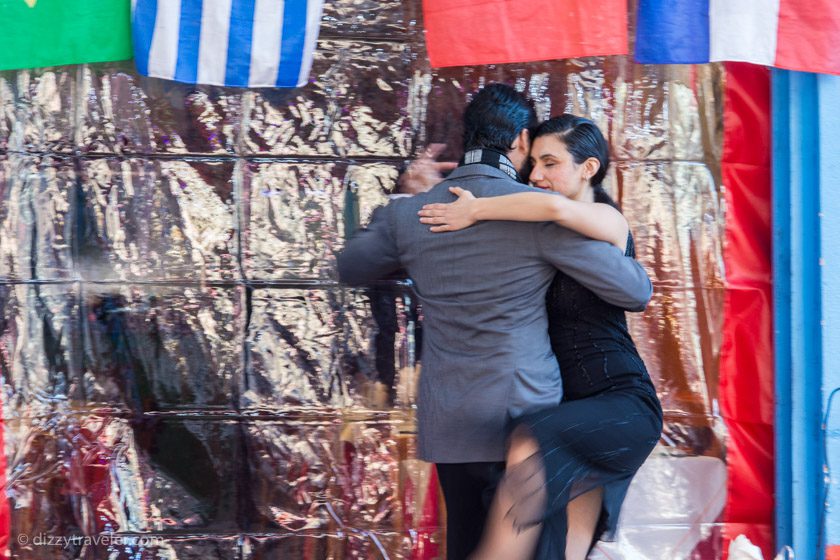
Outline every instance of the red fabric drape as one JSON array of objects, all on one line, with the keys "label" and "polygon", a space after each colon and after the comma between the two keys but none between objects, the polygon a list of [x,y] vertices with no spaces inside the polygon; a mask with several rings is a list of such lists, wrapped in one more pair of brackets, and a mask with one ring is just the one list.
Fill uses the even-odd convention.
[{"label": "red fabric drape", "polygon": [[[0,498],[0,557],[5,558],[9,557],[10,523],[11,521],[9,500],[6,491],[6,460],[4,434],[4,422],[0,414],[0,489],[4,490]],[[2,403],[0,403],[0,413],[2,412]]]},{"label": "red fabric drape", "polygon": [[728,541],[742,532],[763,550],[765,557],[773,557],[774,469],[774,390],[772,329],[771,168],[770,78],[768,68],[744,63],[727,63],[724,108],[724,141],[721,172],[725,190],[727,209],[724,259],[726,271],[725,319],[720,364],[720,387],[721,411],[729,433],[727,450],[728,490],[724,519],[726,523],[724,550],[728,549]]},{"label": "red fabric drape", "polygon": [[475,0],[423,0],[427,49],[432,67],[440,67],[521,62],[603,55],[624,54],[628,52],[627,29],[627,6],[625,0],[601,0],[594,9],[588,0]]}]

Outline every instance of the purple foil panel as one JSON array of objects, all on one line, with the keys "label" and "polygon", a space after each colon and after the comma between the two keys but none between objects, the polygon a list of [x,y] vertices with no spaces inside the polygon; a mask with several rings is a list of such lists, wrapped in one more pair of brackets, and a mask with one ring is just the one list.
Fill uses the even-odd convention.
[{"label": "purple foil panel", "polygon": [[[338,446],[340,452],[335,463],[337,469],[336,486],[333,490],[336,517],[340,527],[353,529],[357,531],[387,532],[401,529],[404,523],[400,497],[400,461],[398,440],[402,437],[411,438],[411,426],[405,422],[390,423],[362,417],[356,418],[346,414],[341,425]],[[400,428],[407,433],[401,435]]]},{"label": "purple foil panel", "polygon": [[[280,559],[313,560],[341,558],[365,560],[396,559],[408,558],[408,556],[400,553],[401,548],[410,552],[410,542],[407,536],[371,533],[359,536],[342,533],[335,534],[295,535],[249,537],[244,547],[245,553],[243,560],[267,560]],[[401,544],[408,541],[406,545]]]},{"label": "purple foil panel", "polygon": [[72,66],[0,72],[0,149],[5,148],[11,151],[62,152],[71,152],[73,148],[74,117],[78,100],[77,80],[80,67]]},{"label": "purple foil panel", "polygon": [[74,215],[73,209],[77,178],[73,160],[69,158],[11,153],[0,159],[0,280],[14,281],[31,280],[67,280],[74,276],[71,241]]},{"label": "purple foil panel", "polygon": [[336,505],[333,493],[338,475],[337,462],[341,454],[340,438],[341,428],[336,417],[313,415],[312,420],[260,421],[245,423],[247,463],[249,470],[251,499],[254,505],[253,530],[283,534],[296,533],[325,532],[336,526]]},{"label": "purple foil panel", "polygon": [[250,297],[250,317],[246,343],[248,364],[241,396],[242,407],[267,412],[316,411],[321,407],[328,409],[359,406],[370,409],[386,409],[407,405],[414,401],[416,379],[414,342],[416,317],[411,296],[403,290],[384,287],[362,291],[273,289],[255,289]]},{"label": "purple foil panel", "polygon": [[242,407],[266,410],[276,410],[318,407],[338,408],[351,405],[353,398],[351,387],[355,376],[363,376],[370,368],[364,347],[351,347],[345,322],[340,313],[341,291],[324,290],[256,289],[251,296],[251,310],[247,336],[248,366],[242,398]]},{"label": "purple foil panel", "polygon": [[80,66],[81,86],[84,96],[80,109],[76,145],[85,153],[92,152],[114,154],[195,154],[226,155],[234,152],[240,128],[244,90],[239,89],[199,86],[139,76],[134,71],[132,61]]},{"label": "purple foil panel", "polygon": [[140,466],[131,433],[125,421],[105,416],[86,416],[74,414],[66,409],[28,419],[5,419],[5,436],[7,447],[13,445],[14,453],[9,456],[7,491],[12,507],[12,535],[24,535],[25,539],[12,539],[12,557],[53,558],[62,548],[38,542],[38,536],[72,536],[95,535],[103,531],[143,530],[146,525],[142,491],[133,485],[140,480]]},{"label": "purple foil panel", "polygon": [[78,252],[76,263],[78,273],[84,280],[188,280],[195,281],[231,279],[238,274],[236,227],[236,212],[233,189],[235,164],[231,161],[136,159],[107,159],[82,159],[82,191],[78,196],[80,228],[76,231]]},{"label": "purple foil panel", "polygon": [[231,533],[240,529],[251,510],[248,502],[243,500],[243,484],[248,480],[242,449],[243,433],[239,422],[210,417],[147,417],[133,426],[137,446],[146,474],[142,481],[147,499],[147,520],[151,530],[156,532],[199,533]]},{"label": "purple foil panel", "polygon": [[245,168],[244,190],[247,197],[243,218],[243,236],[244,270],[247,277],[253,279],[314,278],[333,276],[335,264],[334,255],[343,244],[344,177],[347,166],[340,163],[326,162],[320,164],[249,162]]},{"label": "purple foil panel", "polygon": [[85,284],[82,308],[84,392],[86,402],[92,406],[116,408],[137,418],[144,413],[172,410],[213,409],[230,409],[234,407],[233,392],[236,378],[241,369],[244,328],[243,289],[238,287],[104,284]]},{"label": "purple foil panel", "polygon": [[[83,401],[80,365],[81,334],[78,322],[80,299],[78,284],[5,284],[0,284],[0,309],[4,310],[0,322],[0,370],[3,388],[3,419],[36,418],[70,402]],[[14,453],[15,448],[6,439],[7,451]]]},{"label": "purple foil panel", "polygon": [[[413,461],[413,436],[410,423],[404,420],[384,421],[369,414],[361,414],[336,416],[330,424],[323,421],[327,418],[275,421],[256,421],[248,426],[248,451],[254,503],[259,516],[251,528],[272,537],[254,539],[251,549],[256,553],[278,547],[282,550],[298,550],[296,558],[323,558],[324,539],[328,535],[347,540],[339,549],[352,558],[406,558],[414,546],[440,539],[440,528],[424,526],[415,508],[429,506],[424,499],[431,493],[437,496],[437,487],[431,484],[431,466]],[[267,540],[274,544],[258,544]]]},{"label": "purple foil panel", "polygon": [[408,51],[403,43],[338,40],[321,40],[315,54],[311,82],[304,87],[292,90],[257,89],[250,92],[252,105],[245,113],[245,135],[240,153],[247,155],[358,157],[363,156],[388,157],[407,157],[411,146],[407,104],[409,84]]},{"label": "purple foil panel", "polygon": [[264,280],[334,278],[335,254],[343,245],[345,237],[352,234],[345,222],[349,218],[351,223],[368,220],[374,208],[387,201],[386,190],[392,188],[398,174],[393,164],[346,165],[340,162],[329,161],[321,163],[289,163],[249,162],[245,168],[244,188],[246,199],[243,205],[243,234],[244,272],[249,279]]},{"label": "purple foil panel", "polygon": [[341,35],[372,37],[383,37],[393,40],[404,40],[406,28],[409,23],[405,19],[405,3],[398,0],[336,0],[324,3],[324,9],[320,32],[321,37]]},{"label": "purple foil panel", "polygon": [[8,148],[9,139],[15,127],[16,118],[15,114],[14,91],[9,83],[9,79],[14,79],[16,73],[12,72],[0,72],[0,154],[3,154]]},{"label": "purple foil panel", "polygon": [[[100,543],[84,548],[83,556],[77,557],[81,560],[97,560],[101,559],[114,560],[239,560],[241,551],[240,538],[236,535],[227,536],[210,534],[172,538],[168,536],[141,534],[121,535],[102,535],[96,542]],[[104,540],[108,544],[101,544]],[[88,542],[95,540],[90,538]]]},{"label": "purple foil panel", "polygon": [[238,485],[224,482],[237,479],[241,470],[237,422],[206,422],[193,419],[154,418],[132,421],[106,416],[85,416],[62,412],[34,419],[6,421],[7,444],[15,444],[16,453],[11,457],[8,494],[13,504],[12,534],[39,535],[97,535],[127,532],[184,533],[231,532],[236,530]]}]

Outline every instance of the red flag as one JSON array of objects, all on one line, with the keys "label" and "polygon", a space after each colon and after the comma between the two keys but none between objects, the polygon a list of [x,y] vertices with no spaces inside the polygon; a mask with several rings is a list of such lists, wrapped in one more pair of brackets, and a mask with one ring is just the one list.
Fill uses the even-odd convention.
[{"label": "red flag", "polygon": [[720,393],[721,413],[728,430],[727,451],[728,490],[724,516],[724,550],[738,534],[744,534],[769,557],[773,555],[774,469],[774,374],[772,304],[772,264],[770,74],[767,68],[745,63],[727,63],[724,106],[724,143],[721,164],[722,181],[726,186],[726,233],[724,259],[726,274],[723,339],[720,355]]},{"label": "red flag", "polygon": [[595,5],[586,0],[423,0],[427,47],[432,67],[438,67],[534,61],[628,53],[626,0],[602,0]]},{"label": "red flag", "polygon": [[840,74],[840,3],[836,0],[784,0],[779,3],[778,32],[775,66],[787,69],[819,73]]}]

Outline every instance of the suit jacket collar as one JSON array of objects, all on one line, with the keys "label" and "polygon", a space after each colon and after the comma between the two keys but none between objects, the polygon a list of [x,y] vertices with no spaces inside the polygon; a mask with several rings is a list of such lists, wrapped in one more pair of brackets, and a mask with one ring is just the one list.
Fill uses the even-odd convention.
[{"label": "suit jacket collar", "polygon": [[446,180],[457,179],[478,175],[511,180],[512,179],[508,174],[496,167],[486,164],[477,163],[473,164],[468,164],[459,166],[448,174]]}]

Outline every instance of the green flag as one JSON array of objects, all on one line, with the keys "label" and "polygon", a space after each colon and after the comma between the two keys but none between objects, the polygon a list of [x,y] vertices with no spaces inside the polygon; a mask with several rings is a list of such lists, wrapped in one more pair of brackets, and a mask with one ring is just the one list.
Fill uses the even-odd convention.
[{"label": "green flag", "polygon": [[132,59],[130,25],[130,0],[0,0],[0,70]]}]

